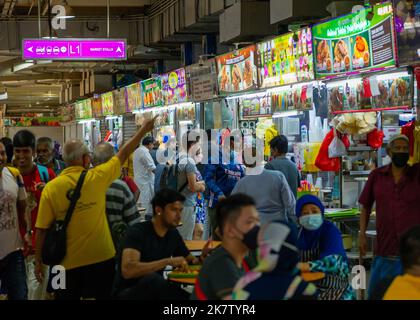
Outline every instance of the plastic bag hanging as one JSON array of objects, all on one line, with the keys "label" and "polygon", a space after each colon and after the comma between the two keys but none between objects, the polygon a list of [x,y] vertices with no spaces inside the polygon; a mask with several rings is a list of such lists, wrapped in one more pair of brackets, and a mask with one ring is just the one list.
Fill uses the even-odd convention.
[{"label": "plastic bag hanging", "polygon": [[328,148],[328,152],[329,158],[338,158],[347,155],[347,152],[345,144],[343,142],[337,135],[336,129],[335,128],[333,129],[334,137]]}]

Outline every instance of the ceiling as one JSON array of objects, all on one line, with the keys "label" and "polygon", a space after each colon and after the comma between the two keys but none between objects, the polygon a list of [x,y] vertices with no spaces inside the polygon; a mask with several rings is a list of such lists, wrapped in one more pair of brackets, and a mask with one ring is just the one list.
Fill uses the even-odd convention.
[{"label": "ceiling", "polygon": [[[83,72],[92,72],[96,75],[111,75],[119,70],[128,73],[134,73],[152,68],[156,58],[173,59],[179,59],[179,50],[163,50],[146,53],[147,48],[140,48],[136,47],[129,48],[131,58],[123,63],[103,62],[34,62],[28,63],[21,60],[21,51],[12,49],[0,50],[0,94],[7,91],[7,100],[0,101],[0,105],[6,103],[6,111],[8,116],[16,116],[26,113],[43,113],[52,114],[57,112],[57,108],[63,101],[65,89],[70,86],[78,86],[82,80]],[[19,22],[26,23],[33,22],[29,28],[37,27],[38,13],[38,0],[0,0],[0,21],[7,22],[11,25]],[[110,0],[110,19],[114,25],[116,20],[141,17],[154,1],[150,0]],[[107,0],[67,0],[67,4],[71,7],[78,20],[90,20],[95,17],[105,23],[107,12]],[[41,19],[43,28],[42,35],[46,36],[48,32],[48,5],[46,0],[40,0]],[[51,6],[58,4],[64,5],[63,0],[51,0]],[[90,26],[86,27],[95,28],[95,24]],[[10,34],[9,30],[5,32]]]},{"label": "ceiling", "polygon": [[[199,0],[183,0],[181,5],[179,0],[109,0],[109,38],[127,38],[128,46],[128,60],[123,62],[29,62],[22,61],[20,48],[22,39],[49,36],[81,38],[107,38],[107,0],[51,0],[51,6],[68,3],[77,18],[66,20],[66,30],[50,31],[49,25],[47,0],[0,0],[0,95],[7,90],[8,96],[7,100],[0,101],[0,106],[5,103],[7,115],[18,115],[26,113],[54,113],[67,95],[69,87],[74,87],[75,97],[84,74],[94,74],[97,79],[111,78],[117,74],[132,74],[138,79],[143,79],[156,72],[156,66],[163,60],[166,69],[173,69],[180,66],[181,58],[181,45],[186,42],[193,42],[195,47],[202,49],[203,41],[202,34],[219,32],[219,16],[227,6],[231,5],[236,1],[213,0],[209,1]],[[230,48],[218,44],[218,53],[225,52]],[[190,7],[203,2],[207,7],[192,9]],[[201,10],[214,10],[203,15]],[[38,20],[38,2],[41,15]]]}]

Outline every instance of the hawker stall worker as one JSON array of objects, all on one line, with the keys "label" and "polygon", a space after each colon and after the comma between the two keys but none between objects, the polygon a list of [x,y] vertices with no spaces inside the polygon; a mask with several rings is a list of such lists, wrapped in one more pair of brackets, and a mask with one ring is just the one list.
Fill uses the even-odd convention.
[{"label": "hawker stall worker", "polygon": [[311,195],[305,195],[298,200],[296,206],[296,214],[300,227],[298,234],[298,246],[301,262],[297,267],[303,272],[321,272],[325,273],[325,278],[315,283],[319,292],[319,300],[353,300],[355,296],[349,282],[349,278],[350,270],[340,231],[337,228],[334,224],[324,219],[325,208],[318,197]]}]

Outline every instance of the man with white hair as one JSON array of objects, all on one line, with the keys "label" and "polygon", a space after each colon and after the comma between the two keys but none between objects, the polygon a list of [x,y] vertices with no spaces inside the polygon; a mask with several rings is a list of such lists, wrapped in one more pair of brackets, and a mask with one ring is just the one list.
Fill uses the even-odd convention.
[{"label": "man with white hair", "polygon": [[[111,184],[106,193],[106,209],[109,225],[113,239],[115,248],[118,250],[120,243],[124,236],[128,227],[141,222],[141,217],[136,207],[136,203],[133,194],[125,182],[120,177]],[[104,142],[99,144],[95,148],[93,158],[93,164],[95,167],[107,162],[115,155],[114,147],[108,143]]]},{"label": "man with white hair", "polygon": [[391,164],[374,170],[370,175],[359,201],[363,207],[360,219],[360,254],[365,257],[367,245],[366,233],[373,207],[376,203],[376,220],[377,244],[374,261],[372,267],[369,293],[370,297],[377,286],[387,278],[397,276],[402,273],[402,267],[399,255],[399,245],[400,237],[413,226],[420,225],[420,207],[419,203],[420,187],[420,165],[416,164],[410,167],[408,163],[410,146],[408,137],[404,135],[395,135],[390,141],[387,147],[388,156],[393,160]]},{"label": "man with white hair", "polygon": [[[141,129],[120,150],[111,160],[87,171],[81,193],[67,229],[67,253],[61,265],[65,270],[65,289],[56,289],[56,300],[79,300],[83,298],[107,299],[110,297],[115,271],[115,263],[114,258],[116,253],[106,215],[106,192],[113,181],[120,177],[122,165],[147,133],[153,129],[155,118],[145,122]],[[64,144],[63,157],[68,167],[58,177],[45,187],[41,200],[39,214],[36,224],[37,231],[36,256],[36,274],[39,281],[47,281],[42,278],[42,249],[44,244],[46,232],[56,220],[64,220],[67,211],[70,204],[70,198],[83,171],[89,168],[91,160],[89,149],[80,140],[74,140]]]},{"label": "man with white hair", "polygon": [[42,137],[37,140],[36,147],[37,163],[53,170],[57,176],[65,169],[65,164],[64,162],[54,158],[54,144],[53,140],[49,137]]}]

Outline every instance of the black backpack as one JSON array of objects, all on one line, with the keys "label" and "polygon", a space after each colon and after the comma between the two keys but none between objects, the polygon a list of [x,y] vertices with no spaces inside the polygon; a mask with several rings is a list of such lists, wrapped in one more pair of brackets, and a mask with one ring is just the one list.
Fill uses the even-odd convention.
[{"label": "black backpack", "polygon": [[157,192],[162,189],[167,188],[181,192],[187,187],[188,183],[188,178],[183,185],[179,186],[178,183],[178,177],[180,173],[179,170],[179,159],[178,157],[175,164],[158,165],[157,171],[156,172],[160,174],[159,178],[156,174],[156,179],[159,183],[158,190],[154,190]]}]

